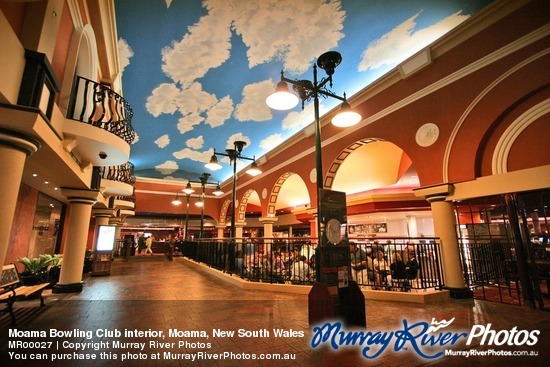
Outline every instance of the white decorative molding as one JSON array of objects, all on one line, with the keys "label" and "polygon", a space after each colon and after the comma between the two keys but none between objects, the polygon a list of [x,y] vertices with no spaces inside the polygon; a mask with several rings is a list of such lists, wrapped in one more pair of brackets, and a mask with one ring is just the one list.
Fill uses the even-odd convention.
[{"label": "white decorative molding", "polygon": [[412,56],[397,67],[403,79],[405,79],[415,74],[430,65],[432,61],[430,48],[428,47],[419,52]]},{"label": "white decorative molding", "polygon": [[517,71],[540,58],[545,56],[550,53],[550,49],[546,49],[522,61],[522,62],[511,68],[487,86],[470,104],[465,110],[455,125],[450,135],[445,151],[443,163],[443,177],[444,181],[448,181],[448,171],[451,149],[455,139],[463,123],[467,117],[479,102],[493,89],[504,80]]},{"label": "white decorative molding", "polygon": [[316,178],[316,168],[313,168],[310,172],[310,182],[315,183],[316,183],[317,179]]},{"label": "white decorative molding", "polygon": [[505,131],[501,136],[494,150],[492,160],[492,175],[507,173],[507,163],[510,151],[515,141],[528,126],[550,112],[550,99],[547,99],[528,110],[516,119]]},{"label": "white decorative molding", "polygon": [[416,133],[415,138],[417,144],[422,147],[427,147],[433,145],[437,140],[439,136],[439,129],[437,125],[433,123],[426,123],[419,128]]}]

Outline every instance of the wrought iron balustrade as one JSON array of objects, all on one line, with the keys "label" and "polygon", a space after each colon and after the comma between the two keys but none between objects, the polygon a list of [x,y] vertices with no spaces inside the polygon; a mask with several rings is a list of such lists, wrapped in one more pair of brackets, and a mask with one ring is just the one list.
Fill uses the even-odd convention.
[{"label": "wrought iron balustrade", "polygon": [[131,202],[135,204],[136,200],[136,196],[134,193],[133,195],[121,196],[116,196],[116,200],[127,201],[127,202]]},{"label": "wrought iron balustrade", "polygon": [[130,185],[134,185],[136,178],[134,174],[134,165],[130,162],[117,166],[112,166],[100,167],[101,177],[102,179],[109,180],[126,183]]},{"label": "wrought iron balustrade", "polygon": [[122,96],[115,92],[107,86],[85,78],[77,76],[74,85],[68,109],[67,118],[92,125],[108,131],[125,140],[128,144],[132,143],[136,135],[131,123],[133,115],[133,111],[130,105]]},{"label": "wrought iron balustrade", "polygon": [[[237,240],[235,252],[233,256],[226,238],[217,238],[178,242],[175,247],[186,257],[222,271],[226,270],[229,260],[234,262],[235,274],[247,280],[256,282],[298,284],[306,285],[315,283],[316,260],[315,247],[309,238],[243,238]],[[372,243],[359,240],[353,241],[364,255],[359,256],[359,252],[350,254],[350,277],[361,286],[370,289],[393,291],[416,291],[432,289],[439,290],[443,289],[444,283],[442,268],[440,242],[439,238],[424,238],[380,238],[380,243]],[[380,267],[374,260],[378,256],[388,267]],[[399,274],[397,262],[401,263],[403,274]],[[357,265],[366,261],[367,266],[363,269]]]}]

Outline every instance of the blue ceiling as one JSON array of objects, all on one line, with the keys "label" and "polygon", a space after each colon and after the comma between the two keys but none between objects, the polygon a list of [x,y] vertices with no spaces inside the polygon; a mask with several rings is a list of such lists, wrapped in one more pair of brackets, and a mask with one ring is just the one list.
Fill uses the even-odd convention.
[{"label": "blue ceiling", "polygon": [[[351,96],[491,2],[487,0],[347,0],[115,0],[115,4],[124,96],[134,108],[133,125],[138,136],[132,146],[130,160],[135,166],[137,177],[194,180],[202,173],[214,150],[223,152],[235,139],[247,142],[243,155],[258,158],[266,153],[313,121],[312,106],[307,104],[303,112],[298,107],[291,111],[282,112],[270,110],[264,100],[274,89],[282,70],[291,79],[312,79],[312,64],[318,56],[329,50],[339,51],[343,59],[333,77],[333,93]],[[223,181],[231,176],[232,170],[228,163],[222,163],[223,169],[212,173],[212,181]],[[321,111],[328,111],[337,105],[337,100],[321,99]],[[325,77],[324,71],[319,69],[319,77]],[[243,161],[243,167],[251,162]]]}]

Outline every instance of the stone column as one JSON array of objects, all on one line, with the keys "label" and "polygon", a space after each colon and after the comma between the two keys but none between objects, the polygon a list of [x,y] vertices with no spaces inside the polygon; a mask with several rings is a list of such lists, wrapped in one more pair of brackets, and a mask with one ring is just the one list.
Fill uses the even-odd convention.
[{"label": "stone column", "polygon": [[226,225],[218,225],[216,226],[217,230],[217,236],[220,241],[223,237],[224,239],[224,231],[226,227]]},{"label": "stone column", "polygon": [[271,246],[273,241],[272,236],[273,238],[273,224],[279,219],[276,217],[260,217],[259,220],[263,224],[264,228],[264,252],[270,252],[271,250]]},{"label": "stone column", "polygon": [[98,198],[99,192],[95,190],[86,190],[62,189],[63,195],[67,197],[69,201],[69,213],[66,225],[66,238],[63,257],[63,263],[59,281],[53,289],[53,293],[62,293],[81,292],[83,287],[82,275],[92,208]]},{"label": "stone column", "polygon": [[260,217],[259,220],[263,225],[264,231],[264,238],[272,238],[273,236],[273,224],[279,219],[276,217]]},{"label": "stone column", "polygon": [[408,216],[406,217],[407,223],[407,228],[409,237],[418,237],[417,221],[415,216]]},{"label": "stone column", "polygon": [[[318,237],[317,230],[318,226],[317,225],[317,208],[310,208],[306,210],[306,213],[312,215],[313,219],[309,220],[310,226],[310,238],[316,238]],[[311,240],[312,244],[314,243],[319,244],[319,239],[314,240],[316,241]]]},{"label": "stone column", "polygon": [[415,196],[423,195],[431,205],[432,213],[434,221],[434,226],[435,236],[440,238],[441,244],[441,260],[445,282],[445,288],[451,291],[451,297],[456,298],[468,298],[472,297],[472,293],[467,287],[464,281],[464,276],[460,256],[455,216],[453,205],[451,201],[445,201],[446,197],[452,193],[454,187],[451,183],[427,188],[422,188],[415,190]]},{"label": "stone column", "polygon": [[116,217],[109,219],[109,224],[115,226],[116,226],[116,231],[115,238],[118,239],[122,240],[121,234],[123,225],[122,218]]},{"label": "stone column", "polygon": [[0,173],[0,191],[2,194],[2,200],[0,200],[0,265],[4,264],[14,217],[16,207],[19,194],[19,190],[23,173],[26,157],[36,152],[39,148],[41,144],[32,137],[4,129],[0,129]]},{"label": "stone column", "polygon": [[246,222],[236,222],[235,225],[235,229],[236,233],[235,235],[237,242],[241,242],[242,244],[243,233],[243,229],[246,224]]}]

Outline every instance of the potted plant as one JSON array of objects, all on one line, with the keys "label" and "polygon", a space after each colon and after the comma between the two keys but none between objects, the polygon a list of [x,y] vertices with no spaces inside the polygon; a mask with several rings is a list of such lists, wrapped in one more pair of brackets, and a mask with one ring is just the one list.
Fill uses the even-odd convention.
[{"label": "potted plant", "polygon": [[62,255],[57,254],[53,255],[52,260],[50,263],[50,267],[48,273],[48,279],[51,285],[52,286],[58,283],[59,279],[62,262],[63,258],[62,259]]},{"label": "potted plant", "polygon": [[37,258],[31,259],[24,257],[17,260],[17,261],[25,266],[25,271],[20,274],[20,278],[22,285],[34,285],[48,282],[48,268],[53,259],[52,255],[39,255]]}]

